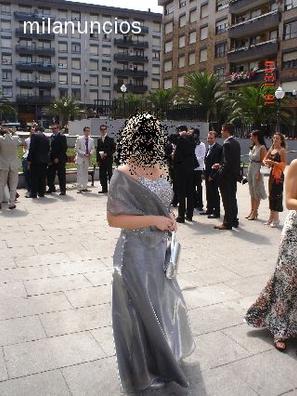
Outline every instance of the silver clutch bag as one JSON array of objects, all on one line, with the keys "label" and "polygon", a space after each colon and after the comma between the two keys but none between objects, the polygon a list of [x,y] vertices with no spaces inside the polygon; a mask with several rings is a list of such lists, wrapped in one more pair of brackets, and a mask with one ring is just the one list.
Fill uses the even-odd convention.
[{"label": "silver clutch bag", "polygon": [[181,246],[179,242],[176,239],[176,232],[172,232],[171,234],[171,238],[169,244],[169,246],[167,247],[165,263],[166,263],[165,272],[167,278],[170,279],[176,278],[178,270],[179,257],[180,253]]}]

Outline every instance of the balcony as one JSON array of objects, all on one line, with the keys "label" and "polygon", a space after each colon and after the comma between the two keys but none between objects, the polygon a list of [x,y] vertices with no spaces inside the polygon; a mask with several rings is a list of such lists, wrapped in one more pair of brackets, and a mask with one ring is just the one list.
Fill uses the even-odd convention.
[{"label": "balcony", "polygon": [[119,53],[114,55],[114,60],[120,62],[131,62],[140,63],[144,63],[148,62],[148,57],[140,55],[132,55],[121,53]]},{"label": "balcony", "polygon": [[31,38],[49,40],[54,40],[55,38],[55,34],[53,33],[46,33],[38,32],[35,30],[34,30],[31,32],[27,32],[25,33],[23,28],[17,28],[15,32],[16,33],[16,37],[25,38]]},{"label": "balcony", "polygon": [[28,95],[17,95],[16,99],[17,103],[26,104],[35,104],[42,105],[49,104],[56,98],[53,96],[46,96]]},{"label": "balcony", "polygon": [[[141,85],[143,86],[131,84],[126,84],[127,89],[127,93],[139,93],[137,94],[145,93],[148,89],[147,85]],[[123,85],[121,84],[116,84],[115,83],[114,88],[117,92],[121,92],[120,87]]]},{"label": "balcony", "polygon": [[267,58],[272,56],[276,56],[278,49],[278,44],[277,40],[272,40],[264,42],[258,44],[254,44],[247,47],[243,47],[229,51],[228,54],[228,61],[234,63],[243,62],[247,62],[264,58]]},{"label": "balcony", "polygon": [[52,72],[56,70],[56,66],[52,64],[44,63],[24,62],[17,62],[16,64],[16,68],[17,70],[28,71],[45,71]]},{"label": "balcony", "polygon": [[35,85],[35,81],[31,80],[22,80],[17,79],[16,81],[16,85],[20,87],[27,88],[33,88]]},{"label": "balcony", "polygon": [[229,29],[229,37],[233,39],[252,36],[256,35],[261,32],[266,31],[278,26],[280,19],[280,15],[279,11],[273,11],[268,13],[267,13],[255,18],[250,19],[246,21],[233,25]]},{"label": "balcony", "polygon": [[22,12],[16,11],[15,13],[14,11],[14,16],[17,21],[23,22],[27,21],[34,22],[32,21],[41,22],[46,21],[49,19],[53,21],[55,20],[55,17],[54,17],[50,15],[42,15],[32,12]]},{"label": "balcony", "polygon": [[29,46],[17,45],[16,48],[17,53],[21,55],[26,54],[32,54],[41,55],[54,56],[55,54],[55,49],[53,48],[38,48],[33,46]]},{"label": "balcony", "polygon": [[264,71],[262,70],[256,70],[258,71],[248,72],[243,72],[231,73],[228,77],[226,83],[232,85],[230,86],[237,85],[242,85],[246,84],[248,85],[255,84],[259,84],[264,82]]},{"label": "balcony", "polygon": [[49,88],[47,89],[53,88],[56,86],[55,82],[50,80],[49,81],[31,80],[25,80],[20,79],[16,80],[16,85],[20,87],[29,88],[37,87],[42,88]]},{"label": "balcony", "polygon": [[132,40],[124,39],[114,39],[114,44],[118,46],[119,47],[126,47],[143,48],[148,48],[149,46],[148,42],[146,41],[140,42]]},{"label": "balcony", "polygon": [[117,76],[123,77],[127,76],[132,77],[143,77],[143,78],[148,76],[148,72],[143,70],[124,69],[116,69],[118,68],[114,69],[114,75]]},{"label": "balcony", "polygon": [[229,10],[230,14],[236,14],[243,13],[251,9],[260,7],[261,5],[269,3],[268,2],[268,0],[230,0],[229,5]]},{"label": "balcony", "polygon": [[140,34],[145,35],[143,34],[148,34],[149,32],[149,27],[145,26],[141,26],[141,30]]}]

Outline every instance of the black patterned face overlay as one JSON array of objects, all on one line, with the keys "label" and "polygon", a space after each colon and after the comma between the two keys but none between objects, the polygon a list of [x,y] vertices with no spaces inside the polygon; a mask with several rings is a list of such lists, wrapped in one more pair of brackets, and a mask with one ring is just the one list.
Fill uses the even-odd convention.
[{"label": "black patterned face overlay", "polygon": [[144,112],[146,113],[137,113],[126,120],[123,128],[119,133],[117,141],[117,150],[116,155],[118,164],[125,164],[129,163],[130,171],[131,175],[137,175],[137,169],[141,168],[152,175],[151,171],[154,166],[158,166],[163,169],[166,170],[165,146],[167,141],[168,134],[166,126],[161,124],[159,120],[154,115]]}]

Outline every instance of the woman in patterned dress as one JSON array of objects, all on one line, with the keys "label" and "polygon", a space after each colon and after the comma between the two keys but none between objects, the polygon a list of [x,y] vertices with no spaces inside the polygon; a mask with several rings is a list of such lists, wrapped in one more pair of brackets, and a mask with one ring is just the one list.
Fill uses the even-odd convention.
[{"label": "woman in patterned dress", "polygon": [[249,154],[250,163],[248,168],[247,177],[251,199],[251,209],[250,213],[246,218],[249,220],[256,220],[258,216],[258,210],[261,200],[267,198],[265,190],[263,176],[260,172],[261,166],[265,157],[267,152],[265,143],[263,135],[258,130],[254,130],[251,134],[250,138],[252,143]]},{"label": "woman in patterned dress", "polygon": [[297,160],[293,160],[288,170],[286,177],[286,205],[289,210],[282,233],[278,259],[275,271],[273,275],[255,303],[249,309],[245,317],[247,323],[254,327],[264,327],[268,329],[274,338],[274,345],[278,350],[283,351],[286,349],[286,340],[297,336],[297,234]]}]

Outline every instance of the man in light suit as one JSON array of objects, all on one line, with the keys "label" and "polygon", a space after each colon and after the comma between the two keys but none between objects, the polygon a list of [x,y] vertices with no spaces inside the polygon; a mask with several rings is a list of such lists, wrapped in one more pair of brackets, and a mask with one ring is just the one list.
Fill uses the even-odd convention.
[{"label": "man in light suit", "polygon": [[4,189],[7,183],[9,185],[10,194],[9,199],[9,209],[15,209],[16,207],[15,203],[17,186],[18,184],[18,170],[21,164],[17,152],[18,148],[22,143],[19,137],[14,135],[7,130],[2,129],[0,135],[0,209],[3,201],[4,195]]},{"label": "man in light suit", "polygon": [[76,153],[77,175],[77,179],[78,193],[86,192],[90,190],[87,189],[88,177],[88,170],[90,163],[91,157],[95,151],[95,146],[93,138],[90,137],[90,128],[86,126],[83,130],[83,136],[79,137],[76,142]]}]

